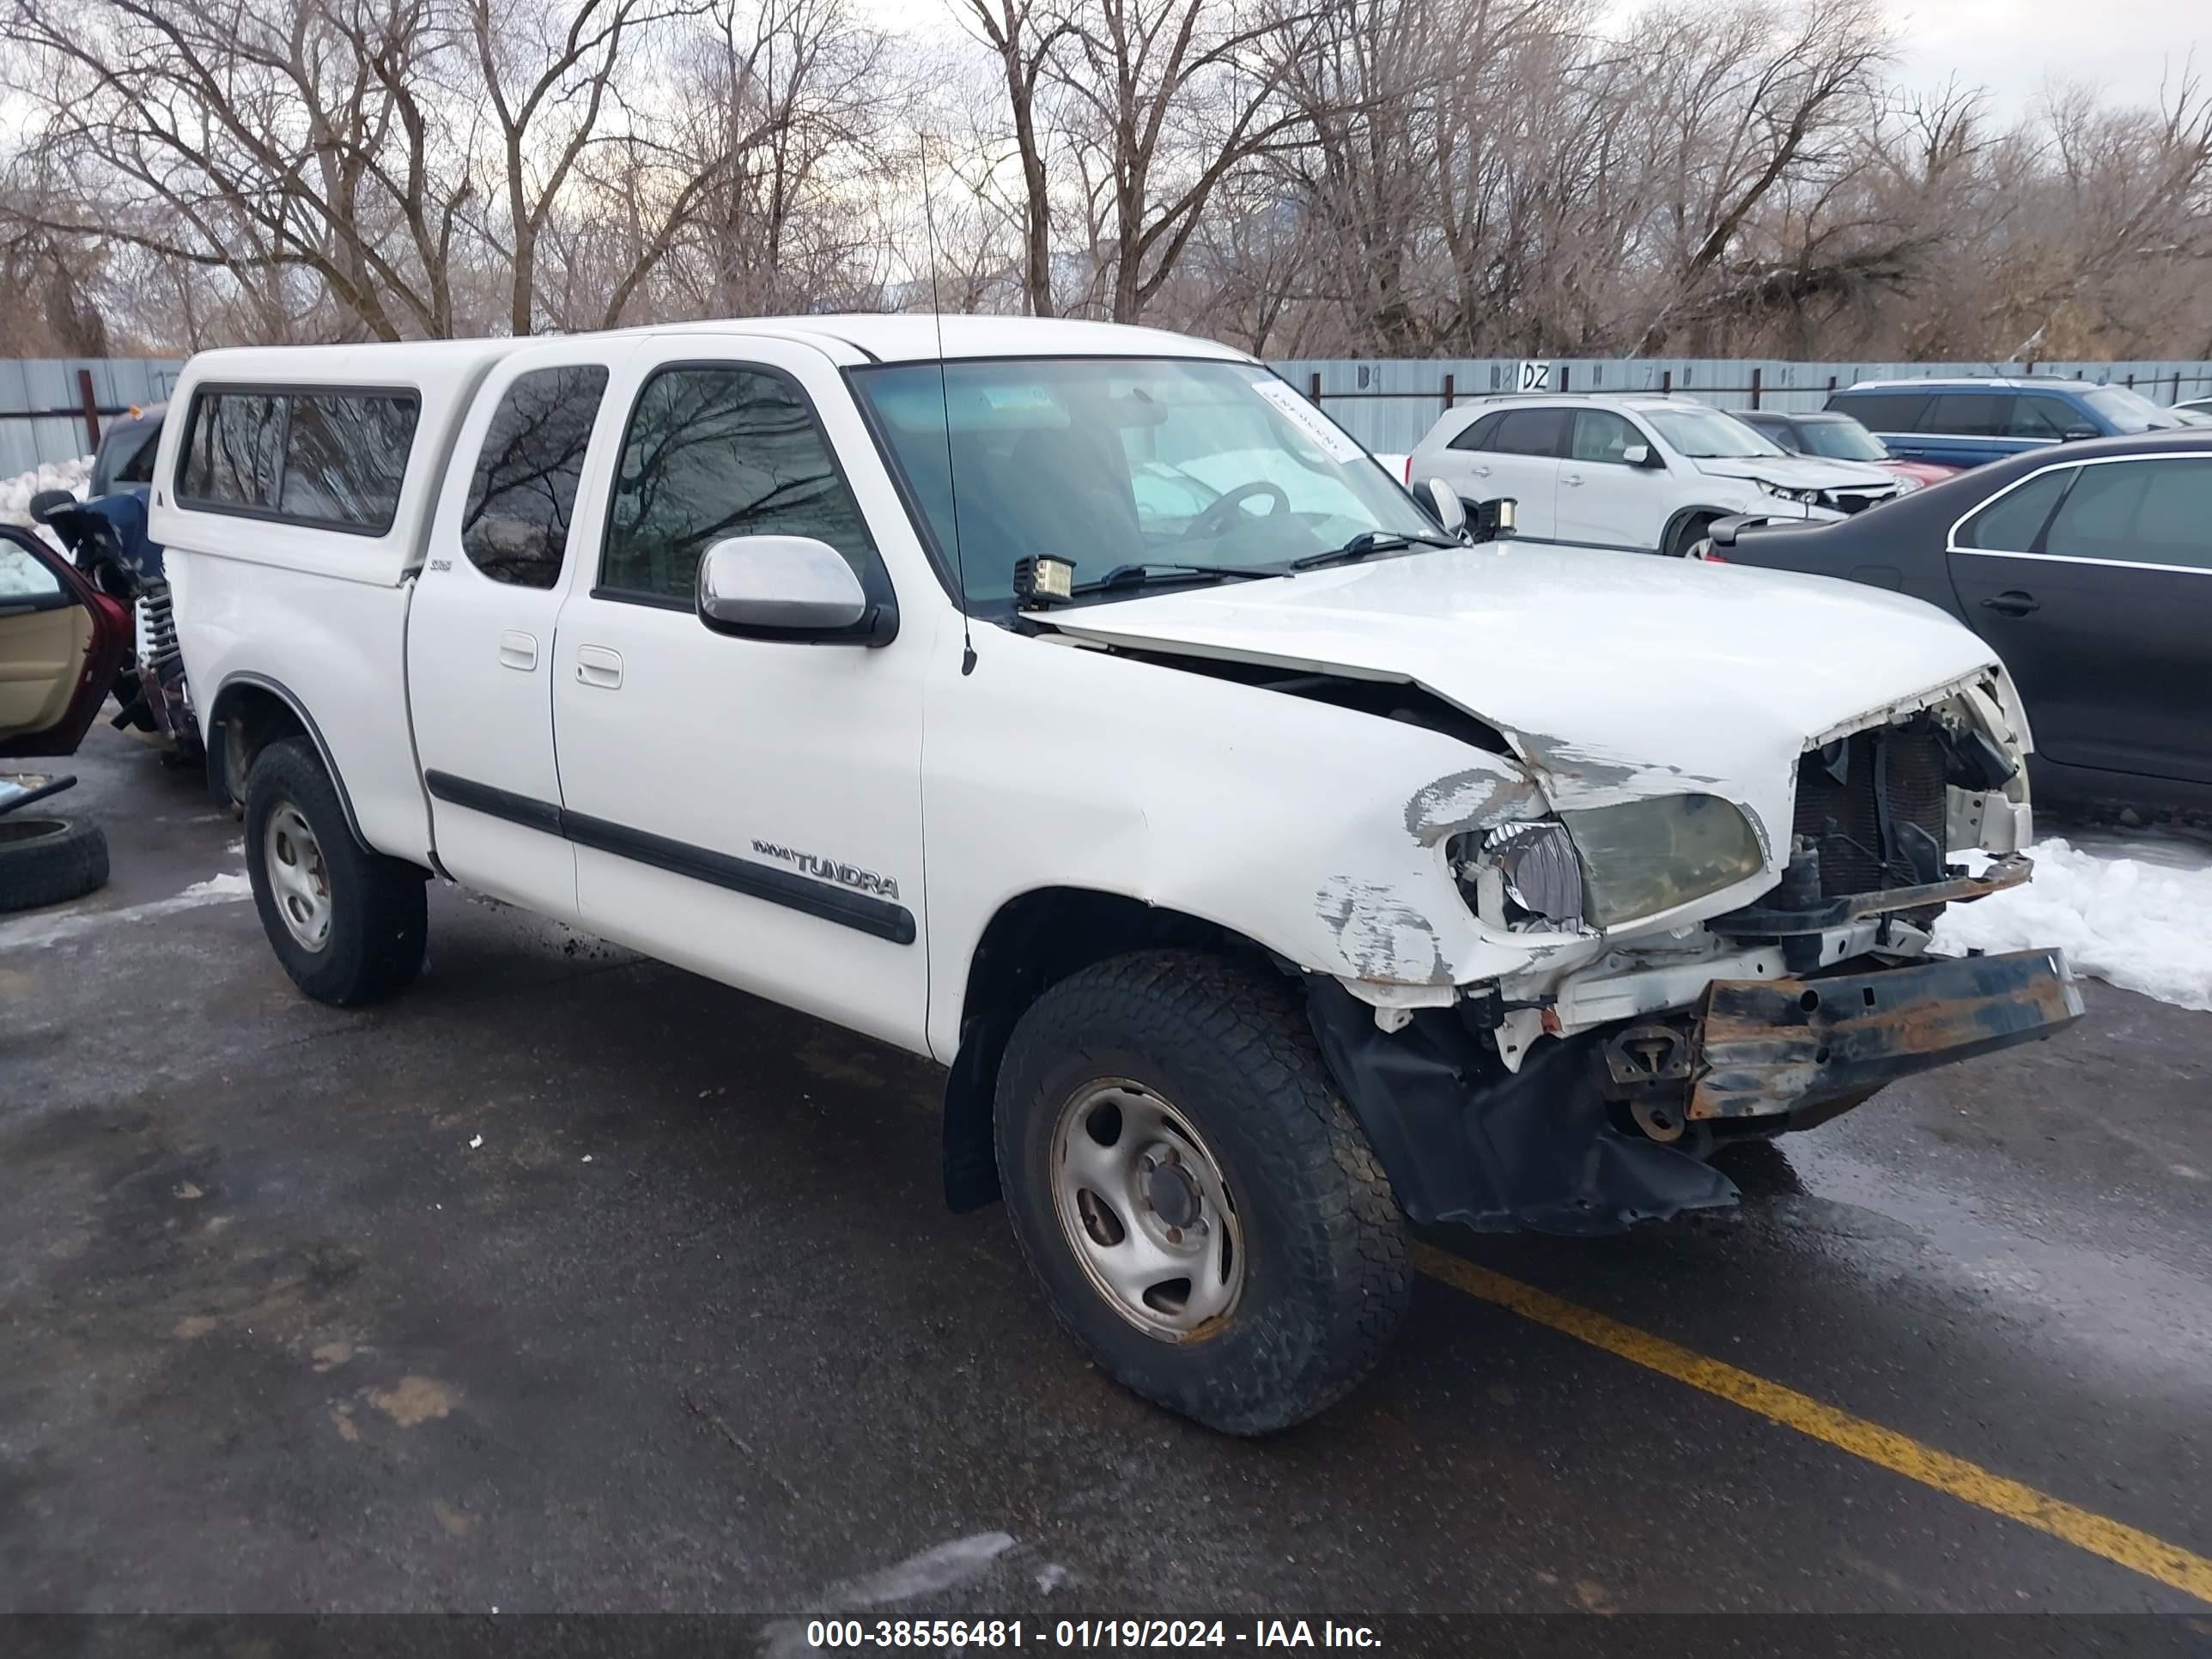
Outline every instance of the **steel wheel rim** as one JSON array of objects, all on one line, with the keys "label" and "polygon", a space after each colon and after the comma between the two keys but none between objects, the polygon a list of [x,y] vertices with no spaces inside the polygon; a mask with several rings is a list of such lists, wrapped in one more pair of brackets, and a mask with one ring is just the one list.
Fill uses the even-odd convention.
[{"label": "steel wheel rim", "polygon": [[1087,1084],[1064,1103],[1054,1126],[1050,1151],[1054,1206],[1069,1249],[1103,1300],[1129,1324],[1158,1340],[1179,1344],[1215,1334],[1240,1300],[1247,1258],[1234,1200],[1216,1157],[1185,1117],[1158,1095],[1129,1080],[1112,1078]]},{"label": "steel wheel rim", "polygon": [[270,813],[264,834],[264,865],[277,912],[291,938],[305,950],[318,952],[328,940],[332,910],[328,869],[317,836],[301,811],[290,802],[281,802]]}]

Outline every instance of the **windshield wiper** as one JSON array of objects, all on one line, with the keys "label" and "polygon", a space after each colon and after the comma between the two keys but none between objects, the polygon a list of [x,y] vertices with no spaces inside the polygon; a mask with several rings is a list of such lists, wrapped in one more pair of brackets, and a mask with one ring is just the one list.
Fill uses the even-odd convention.
[{"label": "windshield wiper", "polygon": [[1183,580],[1195,577],[1244,580],[1286,576],[1294,573],[1294,565],[1263,564],[1243,566],[1150,561],[1117,565],[1098,578],[1073,586],[1072,593],[1085,594],[1150,585],[1157,582]]},{"label": "windshield wiper", "polygon": [[1356,534],[1338,548],[1300,557],[1291,562],[1291,570],[1307,570],[1338,563],[1349,563],[1377,553],[1405,550],[1416,545],[1449,549],[1463,544],[1443,537],[1421,534],[1412,535],[1370,530]]}]

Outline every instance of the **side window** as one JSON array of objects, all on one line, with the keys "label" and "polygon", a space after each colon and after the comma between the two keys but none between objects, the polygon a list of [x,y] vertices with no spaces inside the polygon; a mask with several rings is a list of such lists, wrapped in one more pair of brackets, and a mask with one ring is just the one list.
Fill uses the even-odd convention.
[{"label": "side window", "polygon": [[391,528],[417,420],[418,399],[408,392],[312,391],[289,393],[206,388],[194,396],[176,484],[180,503],[210,510],[278,518],[307,525],[381,535]]},{"label": "side window", "polygon": [[1551,458],[1559,455],[1568,411],[1554,409],[1507,410],[1487,447],[1500,453]]},{"label": "side window", "polygon": [[277,509],[287,519],[380,533],[389,529],[395,515],[418,415],[418,402],[413,396],[316,393],[290,397]]},{"label": "side window", "polygon": [[1494,448],[1497,433],[1505,416],[1502,412],[1492,412],[1476,420],[1449,441],[1449,448],[1465,451],[1479,451]]},{"label": "side window", "polygon": [[750,533],[813,537],[839,550],[872,589],[878,557],[862,517],[799,387],[780,373],[766,369],[700,366],[663,369],[647,382],[629,419],[599,583],[620,593],[691,604],[700,557],[717,540]]},{"label": "side window", "polygon": [[1831,398],[1826,407],[1831,410],[1850,414],[1872,430],[1900,433],[1935,429],[1924,422],[1932,400],[1926,393],[1912,392],[1879,392],[1841,394]]},{"label": "side window", "polygon": [[1959,392],[1936,395],[1925,429],[1938,434],[1984,436],[2005,436],[2009,425],[2012,398],[2008,394],[1988,392]]},{"label": "side window", "polygon": [[535,370],[519,375],[507,391],[488,428],[472,477],[462,520],[461,542],[465,555],[478,569],[495,581],[541,589],[553,587],[562,569],[584,457],[609,378],[601,365],[575,365]]},{"label": "side window", "polygon": [[47,609],[59,602],[65,591],[60,579],[46,564],[24,548],[0,539],[0,606],[21,605],[30,609]]},{"label": "side window", "polygon": [[1960,528],[1956,543],[1959,547],[1989,551],[2026,552],[2035,550],[2036,538],[2080,469],[2063,468],[2039,475],[1990,503]]},{"label": "side window", "polygon": [[1587,410],[1574,411],[1570,456],[1578,461],[1626,465],[1625,451],[1632,445],[1648,445],[1648,441],[1626,418],[1610,411]]},{"label": "side window", "polygon": [[2169,459],[2083,467],[2081,480],[2060,507],[2046,536],[2045,550],[2054,555],[2162,564],[2200,569],[2212,568],[2212,459]]},{"label": "side window", "polygon": [[2006,435],[2020,438],[2060,440],[2069,426],[2086,423],[2062,398],[2040,394],[2015,396]]},{"label": "side window", "polygon": [[112,482],[117,483],[150,484],[161,431],[161,425],[157,422],[151,427],[114,476]]},{"label": "side window", "polygon": [[193,399],[189,436],[179,466],[177,490],[180,500],[214,507],[273,509],[283,442],[284,404],[277,397],[243,392],[201,392]]},{"label": "side window", "polygon": [[1794,425],[1789,422],[1740,411],[1735,414],[1737,418],[1789,453],[1802,453],[1804,449]]}]

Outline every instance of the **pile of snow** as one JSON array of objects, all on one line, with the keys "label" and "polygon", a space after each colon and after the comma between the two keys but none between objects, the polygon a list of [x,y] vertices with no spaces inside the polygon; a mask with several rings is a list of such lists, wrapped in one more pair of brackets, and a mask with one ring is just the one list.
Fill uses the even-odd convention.
[{"label": "pile of snow", "polygon": [[0,522],[25,526],[32,524],[28,508],[32,497],[41,490],[65,488],[82,498],[88,480],[94,458],[88,455],[70,460],[43,465],[34,470],[0,482]]},{"label": "pile of snow", "polygon": [[2044,840],[2027,849],[2036,863],[2033,880],[2025,886],[1948,908],[1936,927],[1933,949],[1956,956],[1974,946],[1995,953],[2044,946],[2063,948],[2074,970],[2181,1007],[2212,1012],[2212,852],[2189,842],[2114,843],[2142,856],[2078,848],[2063,839]]}]

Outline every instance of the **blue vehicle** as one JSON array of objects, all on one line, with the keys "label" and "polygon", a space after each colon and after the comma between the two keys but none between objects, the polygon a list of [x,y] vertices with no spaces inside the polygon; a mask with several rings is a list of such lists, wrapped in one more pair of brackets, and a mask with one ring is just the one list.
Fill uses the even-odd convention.
[{"label": "blue vehicle", "polygon": [[1850,415],[1878,435],[1895,457],[1966,468],[2056,443],[2182,428],[2187,421],[2127,387],[2053,377],[1965,377],[1863,382],[1830,395],[1826,410]]}]

